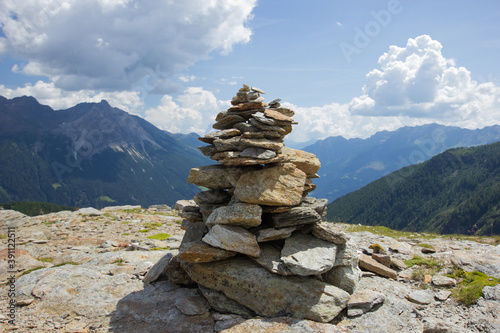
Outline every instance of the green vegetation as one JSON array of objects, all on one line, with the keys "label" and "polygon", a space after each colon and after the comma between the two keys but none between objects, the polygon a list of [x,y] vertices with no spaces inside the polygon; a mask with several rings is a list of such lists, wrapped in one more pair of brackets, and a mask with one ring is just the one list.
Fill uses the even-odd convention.
[{"label": "green vegetation", "polygon": [[108,196],[100,196],[98,199],[98,200],[110,203],[114,203],[117,201],[112,199]]},{"label": "green vegetation", "polygon": [[63,262],[65,263],[61,263],[53,266],[51,267],[60,267],[66,265],[74,265],[76,266],[81,264],[74,262]]},{"label": "green vegetation", "polygon": [[500,142],[491,144],[472,148],[455,148],[438,155],[426,162],[407,167],[379,179],[358,190],[341,197],[328,205],[327,220],[345,222],[352,224],[381,225],[397,230],[446,234],[500,235]]},{"label": "green vegetation", "polygon": [[386,253],[385,249],[380,245],[377,243],[375,244],[373,244],[368,247],[374,251],[374,253]]},{"label": "green vegetation", "polygon": [[6,239],[7,237],[7,235],[0,233],[0,239]]},{"label": "green vegetation", "polygon": [[406,260],[403,262],[410,268],[416,265],[421,266],[427,267],[428,268],[437,267],[441,268],[443,264],[439,262],[432,259],[425,258],[418,256],[414,255],[412,259]]},{"label": "green vegetation", "polygon": [[25,275],[29,274],[37,270],[39,270],[45,268],[44,266],[39,266],[25,271],[21,274],[20,274],[18,278]]},{"label": "green vegetation", "polygon": [[156,247],[149,250],[151,251],[155,251],[168,250],[171,248],[169,247]]},{"label": "green vegetation", "polygon": [[53,258],[49,257],[40,257],[42,258],[38,258],[37,260],[43,262],[47,262],[51,263],[53,262]]},{"label": "green vegetation", "polygon": [[454,272],[447,276],[454,278],[459,279],[459,283],[457,287],[452,292],[452,296],[457,300],[468,306],[476,303],[479,298],[483,296],[483,292],[482,291],[485,286],[494,286],[500,283],[500,280],[496,278],[488,276],[484,273],[475,271],[471,272],[466,272],[459,268],[455,268]]},{"label": "green vegetation", "polygon": [[426,233],[417,233],[400,231],[391,229],[387,227],[381,226],[374,226],[355,224],[344,224],[347,232],[364,232],[366,231],[375,234],[389,237],[397,239],[399,238],[414,239],[412,238],[427,239],[432,239],[440,236],[436,234]]},{"label": "green vegetation", "polygon": [[164,240],[168,239],[171,235],[170,235],[166,233],[158,233],[160,234],[153,235],[146,237],[149,239]]},{"label": "green vegetation", "polygon": [[29,216],[34,216],[52,213],[67,210],[75,211],[79,208],[65,206],[42,202],[12,202],[1,205],[6,209],[15,210]]},{"label": "green vegetation", "polygon": [[125,261],[123,258],[118,258],[116,259],[110,263],[114,264],[117,264],[119,266],[123,266]]},{"label": "green vegetation", "polygon": [[431,249],[435,249],[433,248],[435,247],[430,244],[423,243],[420,243],[416,245],[423,248]]}]

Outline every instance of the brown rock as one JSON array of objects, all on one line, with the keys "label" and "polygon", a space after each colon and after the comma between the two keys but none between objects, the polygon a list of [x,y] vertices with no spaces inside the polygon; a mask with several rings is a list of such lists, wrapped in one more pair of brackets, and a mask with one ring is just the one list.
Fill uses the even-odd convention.
[{"label": "brown rock", "polygon": [[260,249],[255,236],[244,228],[233,226],[219,225],[217,224],[201,239],[206,243],[215,247],[221,248],[229,251],[233,251],[245,254],[250,256],[257,257],[260,255]]},{"label": "brown rock", "polygon": [[261,170],[251,171],[246,173],[241,176],[236,185],[235,194],[241,201],[254,204],[276,206],[293,206],[297,205],[301,202],[304,184],[306,177],[305,173],[298,169],[292,163],[286,163],[273,167],[265,168]]},{"label": "brown rock", "polygon": [[260,242],[265,242],[282,239],[285,239],[291,236],[291,234],[298,228],[294,227],[288,227],[286,228],[277,229],[275,228],[270,228],[259,230],[257,234],[257,241]]},{"label": "brown rock", "polygon": [[292,123],[295,121],[290,117],[289,117],[278,111],[270,109],[266,109],[264,112],[265,116],[276,120],[282,122],[288,123]]},{"label": "brown rock", "polygon": [[235,124],[246,120],[242,117],[234,114],[228,114],[218,121],[212,126],[214,129],[218,129],[222,130],[227,129],[231,129]]},{"label": "brown rock", "polygon": [[389,255],[383,254],[373,253],[371,256],[373,259],[387,267],[391,268],[391,258]]},{"label": "brown rock", "polygon": [[236,111],[243,111],[253,109],[258,109],[263,108],[267,106],[267,104],[263,102],[250,102],[248,103],[243,103],[233,106],[228,109],[229,112]]},{"label": "brown rock", "polygon": [[226,189],[235,187],[241,175],[255,169],[251,167],[241,168],[243,167],[231,167],[220,165],[209,165],[200,167],[192,168],[188,177],[187,182],[213,189]]},{"label": "brown rock", "polygon": [[317,173],[321,166],[320,162],[316,155],[308,152],[287,147],[282,148],[282,154],[285,155],[288,161],[295,164],[296,166],[309,176],[313,176]]},{"label": "brown rock", "polygon": [[229,251],[211,246],[202,241],[196,241],[198,242],[183,243],[180,248],[179,255],[179,259],[180,259],[186,262],[195,263],[200,263],[217,261],[226,259],[235,256],[236,252]]},{"label": "brown rock", "polygon": [[359,261],[359,266],[364,269],[372,272],[382,276],[394,279],[397,279],[397,272],[381,264],[370,257],[364,254],[361,254]]}]

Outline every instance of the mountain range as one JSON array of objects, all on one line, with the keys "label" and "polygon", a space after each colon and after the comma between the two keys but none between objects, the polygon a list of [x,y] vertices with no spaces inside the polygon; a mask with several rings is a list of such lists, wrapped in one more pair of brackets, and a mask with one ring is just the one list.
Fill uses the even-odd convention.
[{"label": "mountain range", "polygon": [[0,96],[0,202],[21,201],[42,201],[71,206],[86,206],[101,207],[113,204],[174,204],[177,199],[192,198],[200,189],[185,182],[191,167],[207,164],[207,159],[193,146],[196,134],[182,135],[162,131],[143,119],[111,106],[105,100],[98,103],[82,103],[68,109],[56,111],[47,106],[39,104],[35,98],[27,96],[9,99]]},{"label": "mountain range", "polygon": [[456,148],[448,150],[423,163],[398,170],[336,200],[328,205],[327,220],[332,221],[341,221],[366,225],[380,225],[395,229],[409,231],[424,231],[448,234],[472,234],[487,235],[500,234],[500,141],[492,144],[469,148]]},{"label": "mountain range", "polygon": [[313,195],[320,198],[327,198],[330,202],[344,195],[356,190],[385,175],[407,166],[423,162],[448,149],[458,147],[471,147],[500,141],[500,126],[497,125],[474,130],[435,124],[413,127],[403,127],[395,131],[381,131],[366,139],[346,139],[340,136],[325,138],[303,149],[316,154],[322,165],[319,171],[320,178],[315,180],[317,187]]}]

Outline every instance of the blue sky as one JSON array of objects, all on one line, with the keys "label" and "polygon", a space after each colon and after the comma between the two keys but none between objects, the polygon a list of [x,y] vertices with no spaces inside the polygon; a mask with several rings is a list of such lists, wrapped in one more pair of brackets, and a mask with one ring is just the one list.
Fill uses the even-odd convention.
[{"label": "blue sky", "polygon": [[500,123],[500,68],[498,61],[500,50],[500,4],[496,1],[435,1],[399,0],[381,1],[283,0],[237,1],[229,0],[151,1],[119,0],[49,0],[44,2],[32,0],[3,0],[0,9],[0,94],[9,98],[29,94],[55,109],[67,108],[77,103],[107,99],[112,105],[141,116],[161,128],[173,132],[196,132],[200,134],[209,130],[216,114],[229,106],[229,101],[243,82],[266,90],[265,100],[281,98],[284,105],[294,109],[299,123],[289,136],[291,141],[304,142],[336,135],[347,137],[367,137],[378,131],[435,122],[447,125],[476,128]]}]

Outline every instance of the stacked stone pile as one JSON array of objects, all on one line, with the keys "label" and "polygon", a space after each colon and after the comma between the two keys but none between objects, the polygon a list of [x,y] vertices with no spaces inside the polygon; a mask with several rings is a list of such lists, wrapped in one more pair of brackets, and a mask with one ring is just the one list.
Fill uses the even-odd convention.
[{"label": "stacked stone pile", "polygon": [[283,139],[292,129],[294,111],[280,107],[279,99],[265,104],[262,90],[244,85],[232,100],[233,106],[217,115],[214,127],[217,131],[199,139],[209,145],[200,148],[204,154],[216,160],[219,164],[192,168],[187,182],[209,189],[197,194],[193,200],[178,203],[186,230],[178,255],[171,260],[167,274],[174,282],[184,284],[197,284],[213,309],[225,313],[234,313],[246,316],[258,315],[271,317],[290,316],[328,323],[345,308],[359,278],[358,259],[356,248],[345,233],[335,229],[333,224],[321,221],[326,212],[327,200],[306,197],[314,188],[312,181],[316,177],[321,164],[314,154],[284,147]]}]

